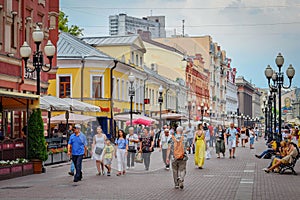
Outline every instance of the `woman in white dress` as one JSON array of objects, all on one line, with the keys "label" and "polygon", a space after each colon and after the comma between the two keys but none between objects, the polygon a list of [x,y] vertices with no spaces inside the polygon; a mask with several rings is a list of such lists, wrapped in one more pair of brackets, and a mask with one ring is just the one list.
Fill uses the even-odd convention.
[{"label": "woman in white dress", "polygon": [[[102,162],[102,154],[105,144],[106,139],[106,135],[103,132],[101,126],[98,126],[97,129],[97,134],[93,137],[92,150],[92,159],[96,160],[96,164],[97,170],[98,171],[97,175],[104,175],[104,165]],[[101,167],[101,172],[100,169],[100,165]]]}]

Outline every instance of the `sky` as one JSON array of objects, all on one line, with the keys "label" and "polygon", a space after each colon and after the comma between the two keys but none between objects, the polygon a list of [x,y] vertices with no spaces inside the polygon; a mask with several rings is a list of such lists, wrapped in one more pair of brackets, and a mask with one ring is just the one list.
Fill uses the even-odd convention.
[{"label": "sky", "polygon": [[[182,20],[185,20],[185,34],[192,36],[197,36],[210,35],[215,43],[216,41],[232,60],[231,66],[237,68],[238,76],[243,76],[258,87],[264,88],[268,87],[267,80],[264,75],[264,71],[267,65],[269,65],[278,72],[278,69],[275,63],[275,59],[279,52],[284,56],[285,60],[282,70],[285,72],[290,63],[297,70],[291,86],[300,87],[300,63],[298,58],[300,52],[298,49],[300,45],[300,0],[193,0],[109,0],[60,0],[60,10],[65,12],[69,19],[69,25],[77,25],[84,29],[84,36],[104,36],[109,35],[109,15],[115,15],[121,13],[140,18],[152,15],[164,15],[166,18],[166,28],[167,36],[173,35],[176,29],[176,34],[182,34]],[[285,74],[285,85],[290,84]]]}]

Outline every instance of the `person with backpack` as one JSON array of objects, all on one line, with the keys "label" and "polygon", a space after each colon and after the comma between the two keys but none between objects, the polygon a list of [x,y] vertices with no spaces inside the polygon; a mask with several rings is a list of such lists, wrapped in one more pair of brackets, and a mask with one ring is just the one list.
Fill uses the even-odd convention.
[{"label": "person with backpack", "polygon": [[183,135],[183,127],[179,126],[176,129],[176,136],[172,135],[172,137],[169,141],[167,153],[167,163],[170,163],[169,156],[171,155],[172,166],[174,183],[175,185],[175,189],[183,189],[184,187],[184,180],[186,173],[186,166],[188,158],[187,154],[186,153],[189,147],[187,137],[186,135]]}]

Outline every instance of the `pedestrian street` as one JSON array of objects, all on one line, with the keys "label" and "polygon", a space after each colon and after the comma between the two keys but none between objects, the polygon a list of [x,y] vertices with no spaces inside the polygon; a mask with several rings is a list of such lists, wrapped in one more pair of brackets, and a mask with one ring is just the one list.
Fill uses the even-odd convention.
[{"label": "pedestrian street", "polygon": [[[212,158],[206,161],[202,170],[194,166],[193,154],[190,153],[187,168],[187,174],[185,180],[185,186],[183,190],[174,189],[172,171],[165,171],[161,157],[161,153],[157,149],[152,153],[150,167],[149,171],[145,171],[143,164],[137,163],[134,169],[129,169],[125,176],[116,176],[116,171],[117,163],[115,158],[113,161],[113,167],[112,176],[96,176],[96,171],[95,161],[88,159],[83,160],[83,181],[73,183],[73,177],[68,175],[70,163],[47,166],[47,172],[42,174],[26,176],[8,180],[0,181],[0,191],[1,199],[298,199],[300,192],[299,188],[300,180],[299,175],[297,176],[288,173],[283,175],[272,173],[268,174],[261,170],[268,165],[271,160],[267,159],[257,159],[254,155],[265,150],[264,139],[260,138],[255,144],[254,149],[250,150],[248,142],[246,148],[242,148],[240,144],[237,150],[235,159],[229,159],[228,151],[227,149],[225,158],[217,158],[213,149],[211,150]],[[298,162],[295,168],[296,172],[300,173],[300,166]]]}]

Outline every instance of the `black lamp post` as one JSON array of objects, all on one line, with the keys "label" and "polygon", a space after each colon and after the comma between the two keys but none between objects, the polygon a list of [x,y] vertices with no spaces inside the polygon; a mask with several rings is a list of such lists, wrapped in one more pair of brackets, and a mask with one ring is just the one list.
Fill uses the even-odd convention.
[{"label": "black lamp post", "polygon": [[130,84],[129,90],[130,102],[130,126],[132,126],[132,116],[133,104],[132,106],[133,102],[133,98],[135,95],[135,89],[133,85],[135,78],[133,74],[131,72],[130,75],[128,77]]},{"label": "black lamp post", "polygon": [[[284,86],[284,74],[281,70],[282,67],[284,63],[284,59],[282,55],[279,53],[275,61],[277,66],[279,70],[280,71],[276,72],[268,65],[266,69],[265,70],[265,75],[268,80],[268,84],[270,88],[276,89],[278,90],[279,108],[279,122],[278,127],[279,125],[279,129],[278,136],[276,133],[277,139],[276,137],[277,142],[280,142],[282,137],[281,136],[282,117],[281,110],[281,90],[282,88],[287,89],[291,87],[292,80],[295,74],[295,70],[291,64],[289,66],[286,71],[287,76],[289,79],[289,84],[288,86]],[[273,83],[273,85],[270,81],[272,77]]]},{"label": "black lamp post", "polygon": [[40,75],[41,71],[45,72],[49,72],[51,70],[52,66],[52,60],[56,50],[54,45],[52,44],[50,40],[49,40],[44,48],[44,52],[47,57],[49,60],[49,65],[45,64],[44,61],[43,56],[44,56],[42,51],[40,51],[40,45],[44,38],[44,34],[42,30],[41,31],[38,25],[37,25],[35,30],[33,32],[32,37],[36,45],[36,50],[33,55],[33,68],[27,66],[27,63],[32,51],[26,40],[20,48],[20,54],[25,63],[25,68],[26,72],[32,73],[36,70],[37,80],[37,90],[36,94],[40,96]]},{"label": "black lamp post", "polygon": [[211,123],[211,117],[213,113],[212,108],[211,106],[207,112],[209,114],[210,120],[210,125]]},{"label": "black lamp post", "polygon": [[204,105],[203,101],[200,105],[201,109],[201,120],[203,124],[203,120],[204,114],[207,110],[207,107],[205,106]]},{"label": "black lamp post", "polygon": [[265,118],[264,116],[265,120],[265,139],[269,138],[268,137],[268,108],[266,104],[267,100],[266,97],[263,97],[263,104],[261,108],[263,113],[265,114]]},{"label": "black lamp post", "polygon": [[160,108],[160,131],[162,128],[162,115],[161,117],[162,113],[162,110],[163,96],[162,97],[163,92],[163,88],[161,85],[159,88],[159,96],[158,101]]}]

